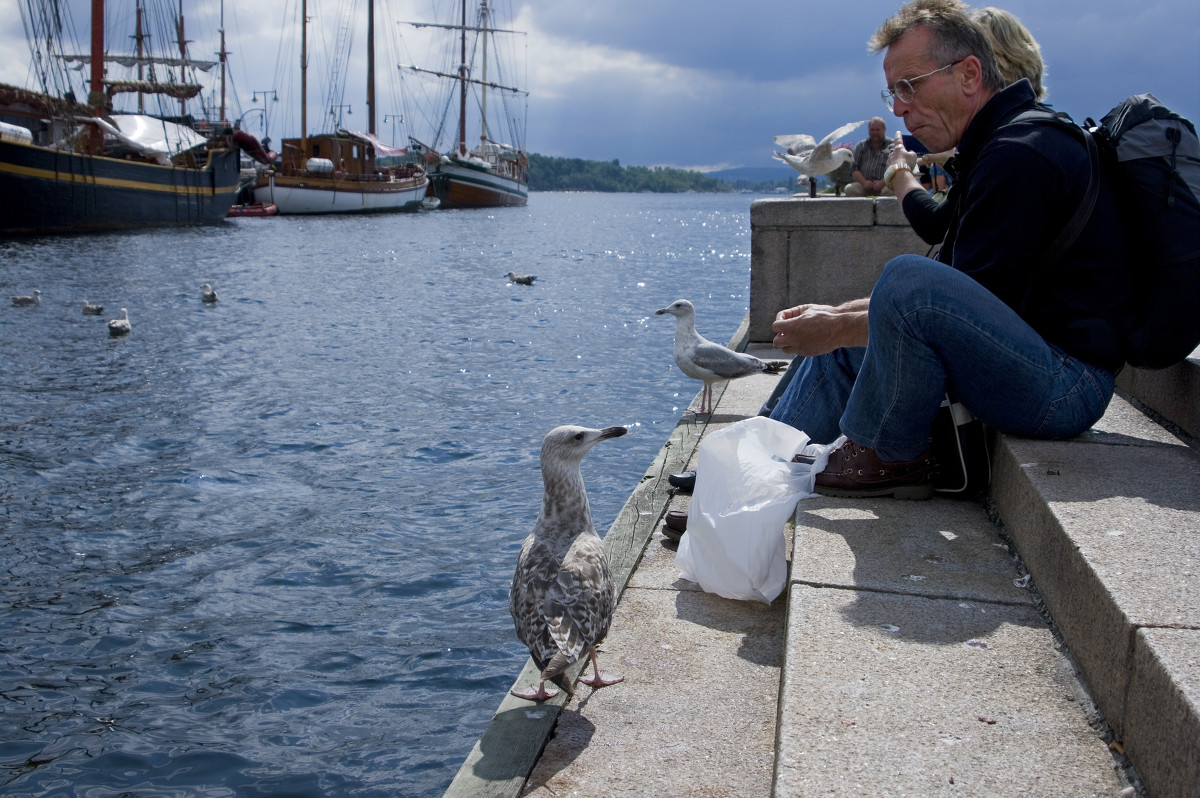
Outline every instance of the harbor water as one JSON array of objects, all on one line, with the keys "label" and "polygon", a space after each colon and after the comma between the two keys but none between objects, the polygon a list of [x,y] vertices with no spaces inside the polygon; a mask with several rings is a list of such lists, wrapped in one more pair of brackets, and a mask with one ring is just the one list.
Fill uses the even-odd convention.
[{"label": "harbor water", "polygon": [[[677,371],[670,354],[674,319],[653,314],[678,297],[694,301],[700,333],[726,343],[748,310],[751,195],[533,194],[525,208],[352,217],[236,219],[212,228],[0,241],[0,741],[0,794],[8,796],[437,796],[446,788],[528,656],[513,632],[506,596],[519,546],[537,516],[541,494],[538,452],[542,435],[559,424],[628,425],[631,434],[595,448],[582,465],[596,525],[603,535],[700,387]],[[127,307],[133,333],[112,339],[104,324]],[[41,306],[15,308],[6,297],[41,290]],[[533,287],[510,284],[508,271],[538,275]],[[105,305],[104,316],[82,315],[84,299]],[[199,300],[206,281],[220,294],[215,305]]]}]

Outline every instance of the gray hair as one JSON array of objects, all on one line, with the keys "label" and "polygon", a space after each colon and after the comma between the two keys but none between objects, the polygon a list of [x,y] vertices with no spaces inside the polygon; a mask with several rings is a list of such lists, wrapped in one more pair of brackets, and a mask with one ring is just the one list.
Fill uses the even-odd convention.
[{"label": "gray hair", "polygon": [[969,56],[974,56],[979,60],[982,70],[982,82],[985,88],[999,91],[1007,85],[1000,75],[992,48],[981,27],[969,17],[967,6],[959,0],[911,0],[880,26],[868,43],[868,49],[873,53],[882,52],[894,44],[909,31],[921,27],[928,29],[932,35],[926,57],[935,64],[944,65],[955,63]]}]

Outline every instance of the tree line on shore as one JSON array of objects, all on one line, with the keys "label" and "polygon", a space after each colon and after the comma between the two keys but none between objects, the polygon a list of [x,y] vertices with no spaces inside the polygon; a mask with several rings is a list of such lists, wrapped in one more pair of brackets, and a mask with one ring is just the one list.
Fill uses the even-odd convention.
[{"label": "tree line on shore", "polygon": [[748,181],[729,182],[710,177],[695,171],[664,167],[621,166],[619,160],[605,161],[591,161],[575,158],[562,158],[529,154],[529,188],[533,191],[576,191],[650,193],[724,193],[734,191],[772,191],[784,181],[770,181],[763,183]]}]

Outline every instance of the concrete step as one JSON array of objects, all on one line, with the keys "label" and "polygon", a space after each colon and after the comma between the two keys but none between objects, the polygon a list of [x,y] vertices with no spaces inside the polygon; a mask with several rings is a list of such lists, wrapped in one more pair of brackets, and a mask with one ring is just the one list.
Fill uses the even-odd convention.
[{"label": "concrete step", "polygon": [[788,603],[787,643],[781,692],[775,795],[1117,795],[1129,784],[1098,733],[1088,724],[1094,714],[1085,691],[1028,589],[1015,584],[1020,575],[1007,545],[981,505],[970,501],[936,498],[928,502],[814,498],[799,502]]},{"label": "concrete step", "polygon": [[[993,498],[997,511],[1117,740],[1130,757],[1150,795],[1158,797],[1200,795],[1200,454],[1117,396],[1103,420],[1082,437],[1066,442],[1038,441],[1001,437],[994,458]],[[1198,393],[1190,393],[1193,411]]]},{"label": "concrete step", "polygon": [[1118,388],[1137,401],[1145,408],[1181,430],[1194,440],[1200,440],[1200,347],[1188,359],[1169,368],[1160,370],[1149,370],[1126,368],[1118,376]]}]

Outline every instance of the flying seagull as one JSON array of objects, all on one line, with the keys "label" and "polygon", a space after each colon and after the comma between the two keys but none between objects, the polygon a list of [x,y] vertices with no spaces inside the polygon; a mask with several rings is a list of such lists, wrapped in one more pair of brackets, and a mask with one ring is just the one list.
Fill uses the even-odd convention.
[{"label": "flying seagull", "polygon": [[685,299],[679,299],[666,308],[656,310],[656,315],[670,314],[676,317],[673,354],[676,365],[687,376],[704,382],[699,413],[712,413],[711,390],[713,383],[724,380],[729,380],[757,373],[778,373],[786,364],[763,361],[751,355],[737,352],[704,338],[695,330],[695,310],[693,304]]},{"label": "flying seagull", "polygon": [[773,157],[788,164],[800,173],[802,177],[814,182],[816,175],[831,173],[844,163],[849,162],[853,156],[852,151],[847,149],[834,149],[835,142],[844,137],[862,125],[864,120],[845,124],[829,134],[818,143],[808,134],[779,135],[774,138],[775,144],[785,148],[785,152],[776,151]]},{"label": "flying seagull", "polygon": [[518,275],[511,271],[505,276],[513,283],[524,285],[532,285],[536,279],[536,275]]},{"label": "flying seagull", "polygon": [[218,301],[218,295],[212,288],[210,284],[206,283],[202,285],[201,301],[212,303]]},{"label": "flying seagull", "polygon": [[545,686],[548,680],[573,696],[574,690],[564,672],[570,665],[590,654],[595,677],[580,677],[580,681],[596,689],[620,682],[624,678],[600,673],[595,649],[608,633],[615,604],[615,591],[603,545],[594,528],[579,464],[595,443],[627,434],[626,427],[591,429],[578,426],[560,426],[550,431],[543,439],[540,458],[544,487],[542,508],[532,531],[522,545],[510,591],[510,608],[518,638],[528,647],[541,676],[537,687],[511,691],[514,696],[536,702],[557,696],[559,691]]},{"label": "flying seagull", "polygon": [[87,315],[101,315],[103,312],[103,305],[91,304],[85,299],[83,302],[82,314]]},{"label": "flying seagull", "polygon": [[32,296],[10,296],[11,301],[14,306],[23,306],[40,305],[40,290],[34,290]]},{"label": "flying seagull", "polygon": [[126,308],[122,308],[118,319],[108,321],[108,328],[110,335],[115,337],[130,334],[131,328]]}]

